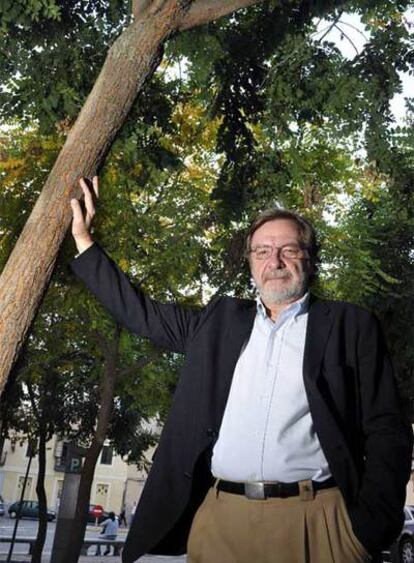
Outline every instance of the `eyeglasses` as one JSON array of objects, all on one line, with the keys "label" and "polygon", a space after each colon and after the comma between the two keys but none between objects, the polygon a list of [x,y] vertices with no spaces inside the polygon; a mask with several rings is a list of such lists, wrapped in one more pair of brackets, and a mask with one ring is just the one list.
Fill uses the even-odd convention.
[{"label": "eyeglasses", "polygon": [[284,259],[301,259],[309,257],[308,250],[294,245],[287,245],[280,247],[269,245],[264,244],[262,245],[258,245],[253,248],[251,248],[249,252],[253,255],[255,259],[260,260],[264,260],[268,259],[272,255],[274,251],[280,256]]}]

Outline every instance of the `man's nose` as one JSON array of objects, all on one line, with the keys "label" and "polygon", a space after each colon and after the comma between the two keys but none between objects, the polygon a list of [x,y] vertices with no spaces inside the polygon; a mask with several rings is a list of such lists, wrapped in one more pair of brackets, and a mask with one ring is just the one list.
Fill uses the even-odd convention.
[{"label": "man's nose", "polygon": [[272,252],[268,260],[269,260],[269,264],[276,266],[274,267],[280,267],[283,263],[284,265],[283,259],[281,253],[281,249],[276,247],[272,247]]}]

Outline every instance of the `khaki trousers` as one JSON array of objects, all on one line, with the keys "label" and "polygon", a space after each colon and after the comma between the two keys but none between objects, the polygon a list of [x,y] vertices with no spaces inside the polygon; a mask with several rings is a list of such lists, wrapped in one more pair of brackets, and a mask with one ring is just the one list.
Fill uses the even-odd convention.
[{"label": "khaki trousers", "polygon": [[360,563],[370,561],[371,557],[354,535],[342,495],[337,487],[286,498],[271,498],[264,500],[249,500],[245,496],[221,492],[211,488],[195,516],[188,541],[187,563]]}]

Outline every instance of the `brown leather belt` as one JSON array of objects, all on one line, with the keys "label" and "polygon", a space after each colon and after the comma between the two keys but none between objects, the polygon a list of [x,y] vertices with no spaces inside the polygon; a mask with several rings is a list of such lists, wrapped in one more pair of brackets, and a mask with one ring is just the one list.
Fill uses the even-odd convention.
[{"label": "brown leather belt", "polygon": [[[233,494],[243,495],[250,499],[257,500],[264,500],[267,498],[277,497],[282,498],[297,496],[300,494],[300,489],[299,482],[283,483],[285,482],[248,482],[244,483],[227,481],[223,480],[218,480],[216,486],[217,490]],[[322,482],[309,481],[314,491],[335,487],[336,483],[332,477]]]}]

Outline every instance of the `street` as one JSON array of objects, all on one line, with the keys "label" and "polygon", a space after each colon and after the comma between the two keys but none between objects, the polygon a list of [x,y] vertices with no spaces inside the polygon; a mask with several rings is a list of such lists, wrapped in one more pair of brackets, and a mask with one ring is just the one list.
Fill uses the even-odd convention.
[{"label": "street", "polygon": [[[17,536],[26,536],[35,537],[37,532],[37,520],[24,519],[19,521]],[[139,559],[139,563],[185,563],[185,556],[177,557],[155,556],[147,555]],[[48,525],[47,537],[44,549],[42,563],[49,563],[52,548],[55,529],[55,523],[51,521]],[[79,558],[79,563],[99,563],[103,562],[110,563],[120,562],[120,557],[98,557],[94,556],[94,547],[90,548],[88,557],[83,556]],[[27,555],[28,551],[28,544],[16,544],[13,551],[12,561],[25,562],[30,562],[30,556]],[[0,518],[0,537],[12,537],[15,521],[5,516]],[[0,543],[0,563],[5,562],[10,546],[8,543]],[[99,536],[100,529],[93,526],[88,526],[85,537],[89,539]],[[118,537],[126,536],[127,528],[120,528]]]}]

